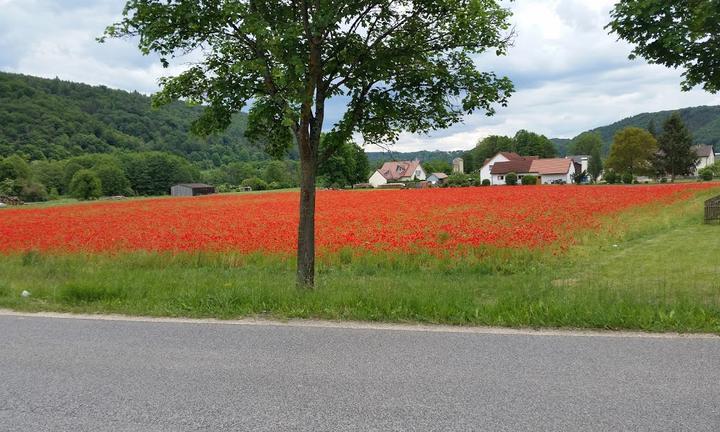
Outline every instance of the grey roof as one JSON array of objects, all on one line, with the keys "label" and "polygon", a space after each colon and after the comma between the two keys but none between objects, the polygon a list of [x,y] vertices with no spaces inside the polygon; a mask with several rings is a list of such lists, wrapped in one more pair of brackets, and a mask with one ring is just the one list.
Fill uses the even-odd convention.
[{"label": "grey roof", "polygon": [[191,188],[212,188],[213,186],[201,183],[181,183],[174,186],[181,186]]},{"label": "grey roof", "polygon": [[714,152],[713,146],[707,145],[698,145],[693,147],[698,157],[704,158],[705,157],[709,157],[713,156],[713,152]]}]

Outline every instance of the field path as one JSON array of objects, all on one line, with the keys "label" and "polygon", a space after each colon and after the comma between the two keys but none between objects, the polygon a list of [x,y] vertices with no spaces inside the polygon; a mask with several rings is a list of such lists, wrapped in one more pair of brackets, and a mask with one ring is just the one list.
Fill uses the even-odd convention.
[{"label": "field path", "polygon": [[249,321],[229,323],[183,320],[122,319],[118,317],[71,319],[65,315],[48,316],[0,312],[0,429],[18,431],[56,430],[97,431],[272,431],[406,430],[589,431],[627,430],[710,431],[720,430],[720,338],[707,335],[695,336],[512,330],[341,324],[316,322],[284,323]]}]

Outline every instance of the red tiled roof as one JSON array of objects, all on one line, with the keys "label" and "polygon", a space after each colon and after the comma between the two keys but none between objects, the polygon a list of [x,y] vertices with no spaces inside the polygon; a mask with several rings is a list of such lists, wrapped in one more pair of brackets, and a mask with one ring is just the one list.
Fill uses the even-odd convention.
[{"label": "red tiled roof", "polygon": [[570,159],[553,158],[551,159],[536,159],[532,161],[530,172],[537,173],[540,175],[563,174],[567,174],[573,161]]},{"label": "red tiled roof", "polygon": [[494,164],[491,169],[491,174],[497,175],[500,174],[500,175],[507,174],[513,172],[517,174],[520,173],[529,173],[533,160],[524,158],[518,158],[520,159],[511,160],[507,162],[498,162]]},{"label": "red tiled roof", "polygon": [[399,180],[404,177],[411,177],[420,164],[418,160],[413,161],[404,161],[386,162],[378,171],[388,180]]}]

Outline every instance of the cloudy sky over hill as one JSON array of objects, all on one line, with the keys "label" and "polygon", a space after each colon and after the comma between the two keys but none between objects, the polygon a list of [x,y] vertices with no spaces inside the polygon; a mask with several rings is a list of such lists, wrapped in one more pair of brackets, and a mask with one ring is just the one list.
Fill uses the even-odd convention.
[{"label": "cloudy sky over hill", "polygon": [[[517,89],[507,108],[500,108],[496,116],[488,118],[481,113],[468,117],[465,123],[429,136],[403,136],[396,148],[401,151],[424,149],[470,149],[478,139],[491,134],[513,134],[519,129],[528,129],[553,137],[571,137],[587,129],[604,125],[633,114],[700,105],[720,104],[720,95],[712,95],[699,90],[680,92],[680,72],[627,59],[630,48],[603,29],[614,0],[518,0],[508,4],[513,9],[517,38],[508,56],[499,59],[488,55],[477,59],[478,68],[507,75],[514,81]],[[111,41],[101,46],[95,40],[107,25],[117,20],[124,5],[124,0],[0,0],[0,70],[95,84],[150,94],[157,88],[157,78],[174,70],[163,70],[154,58],[142,56],[132,41]]]}]

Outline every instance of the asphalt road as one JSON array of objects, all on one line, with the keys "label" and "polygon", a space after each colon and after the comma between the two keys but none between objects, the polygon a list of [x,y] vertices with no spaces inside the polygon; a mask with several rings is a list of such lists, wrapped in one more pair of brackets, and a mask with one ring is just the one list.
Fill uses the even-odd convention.
[{"label": "asphalt road", "polygon": [[474,431],[720,431],[720,339],[626,337],[423,332],[383,329],[319,328],[278,325],[240,325],[106,321],[0,316],[0,431]]}]

